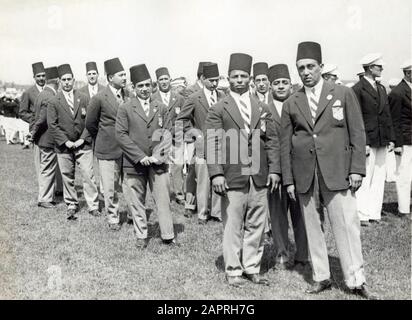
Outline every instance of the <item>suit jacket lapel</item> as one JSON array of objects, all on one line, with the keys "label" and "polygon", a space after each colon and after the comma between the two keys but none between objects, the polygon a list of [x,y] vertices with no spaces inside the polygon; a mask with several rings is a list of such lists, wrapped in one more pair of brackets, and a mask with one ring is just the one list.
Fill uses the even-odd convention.
[{"label": "suit jacket lapel", "polygon": [[118,103],[117,99],[114,95],[112,91],[109,87],[109,85],[108,85],[105,93],[106,99],[108,103],[115,112],[117,113]]},{"label": "suit jacket lapel", "polygon": [[272,99],[268,106],[269,106],[271,112],[274,120],[280,125],[281,123],[281,116],[278,112],[273,99]]},{"label": "suit jacket lapel", "polygon": [[250,99],[251,103],[251,121],[250,128],[251,130],[256,128],[256,126],[258,123],[260,118],[260,114],[259,105],[257,101],[253,99]]},{"label": "suit jacket lapel", "polygon": [[207,99],[202,89],[201,91],[199,91],[198,99],[200,104],[205,108],[206,112],[208,112],[209,106]]},{"label": "suit jacket lapel", "polygon": [[377,85],[377,87],[379,98],[379,106],[378,113],[381,113],[383,110],[387,102],[387,97],[386,97],[384,89],[379,86],[381,85]]},{"label": "suit jacket lapel", "polygon": [[372,97],[376,98],[380,97],[378,95],[377,89],[376,91],[371,84],[370,85],[369,81],[363,78],[359,81],[362,81],[363,87]]},{"label": "suit jacket lapel", "polygon": [[65,98],[63,92],[59,92],[58,95],[58,99],[62,108],[64,109],[64,111],[68,113],[72,118],[74,117],[70,110],[70,107]]},{"label": "suit jacket lapel", "polygon": [[[322,88],[321,94],[318,105],[318,110],[317,108],[315,123],[316,123],[321,115],[325,109],[329,104],[332,100],[332,97],[330,96],[329,96],[333,90],[334,90],[333,86],[329,84],[329,83],[325,81]],[[328,95],[329,97],[329,99],[328,100]]]},{"label": "suit jacket lapel", "polygon": [[149,115],[147,123],[151,123],[151,122],[158,111],[159,108],[157,100],[153,100],[151,101],[150,102]]},{"label": "suit jacket lapel", "polygon": [[303,86],[300,90],[295,93],[295,97],[297,98],[296,104],[298,108],[299,109],[311,128],[313,129],[313,122],[308,101],[305,92],[304,88]]},{"label": "suit jacket lapel", "polygon": [[232,96],[228,96],[224,101],[225,106],[224,107],[228,113],[229,115],[237,125],[238,125],[240,129],[244,129],[245,128],[244,123],[244,121],[241,115],[237,105],[235,101]]},{"label": "suit jacket lapel", "polygon": [[169,111],[172,110],[177,100],[176,95],[175,93],[171,91],[169,103],[168,109]]},{"label": "suit jacket lapel", "polygon": [[411,103],[411,94],[412,90],[409,85],[408,85],[404,79],[402,80],[402,84],[404,88],[406,96],[409,102]]},{"label": "suit jacket lapel", "polygon": [[143,107],[140,102],[137,98],[133,98],[132,105],[134,112],[139,116],[140,116],[146,123],[148,119],[143,109]]}]

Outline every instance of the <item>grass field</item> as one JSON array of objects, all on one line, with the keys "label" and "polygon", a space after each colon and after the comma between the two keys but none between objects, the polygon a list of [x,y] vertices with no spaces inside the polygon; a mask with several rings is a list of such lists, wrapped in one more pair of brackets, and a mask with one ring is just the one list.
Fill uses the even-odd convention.
[{"label": "grass field", "polygon": [[[245,288],[237,289],[227,286],[224,279],[222,251],[222,225],[217,223],[199,226],[194,219],[189,220],[183,217],[183,207],[173,203],[172,208],[176,230],[181,248],[168,248],[160,243],[155,209],[150,217],[150,234],[152,238],[147,249],[142,252],[135,249],[135,239],[132,225],[125,223],[119,232],[108,232],[105,216],[97,218],[88,215],[83,196],[78,221],[71,222],[66,220],[66,207],[61,201],[55,210],[37,208],[37,185],[34,172],[32,150],[22,150],[20,145],[7,145],[2,139],[0,148],[0,299],[308,299],[359,299],[343,291],[343,279],[333,238],[330,233],[329,221],[325,224],[332,272],[335,283],[333,289],[317,296],[308,296],[303,292],[311,277],[311,271],[298,272],[290,270],[273,271],[274,260],[272,246],[265,247],[262,271],[271,282],[270,288],[248,284]],[[394,216],[396,197],[394,184],[386,185],[383,223],[362,229],[363,252],[368,283],[371,289],[383,299],[411,299],[411,220]],[[122,200],[121,209],[124,217],[125,205]]]}]

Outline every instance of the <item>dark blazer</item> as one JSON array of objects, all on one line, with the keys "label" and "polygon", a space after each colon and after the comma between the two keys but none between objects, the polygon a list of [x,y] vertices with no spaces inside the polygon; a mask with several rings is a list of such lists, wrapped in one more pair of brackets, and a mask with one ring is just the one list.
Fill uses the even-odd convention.
[{"label": "dark blazer", "polygon": [[34,106],[35,101],[37,97],[40,92],[37,88],[36,85],[33,85],[23,93],[20,104],[19,111],[19,117],[26,122],[29,123],[29,131],[31,132],[32,127],[34,120],[35,113]]},{"label": "dark blazer", "polygon": [[273,97],[272,97],[269,104],[268,105],[269,110],[271,113],[272,118],[275,124],[277,132],[279,133],[279,138],[280,136],[281,120],[281,116],[278,112],[274,103],[274,101]]},{"label": "dark blazer", "polygon": [[356,95],[360,105],[362,113],[366,134],[366,145],[373,147],[380,147],[387,146],[390,141],[395,142],[395,137],[386,90],[384,86],[380,84],[377,85],[378,91],[374,89],[372,85],[363,77],[359,82],[355,84],[352,88]]},{"label": "dark blazer", "polygon": [[[171,92],[169,103],[167,107],[168,107],[168,113],[166,122],[164,126],[164,128],[171,130],[176,120],[177,116],[181,111],[183,107],[185,100],[183,96],[172,91]],[[156,93],[152,95],[152,100],[156,100],[162,103],[163,103],[163,100],[158,90]]]},{"label": "dark blazer", "polygon": [[35,101],[34,107],[35,115],[33,124],[32,129],[32,138],[35,144],[40,147],[47,148],[54,148],[55,146],[54,139],[48,127],[47,120],[47,112],[49,104],[56,94],[52,89],[46,86],[42,92],[40,92]]},{"label": "dark blazer", "polygon": [[[227,139],[224,148],[222,142],[223,136],[220,134],[214,135],[209,131],[206,138],[207,142],[207,146],[206,150],[209,175],[211,179],[216,176],[223,175],[230,189],[236,189],[244,187],[248,182],[251,175],[254,182],[258,187],[262,187],[266,186],[268,173],[276,173],[280,175],[281,171],[280,164],[280,149],[278,137],[270,112],[267,106],[251,98],[251,104],[252,112],[250,129],[255,135],[251,134],[246,136],[244,130],[244,122],[237,105],[232,96],[228,95],[209,109],[205,125],[206,130],[213,129],[217,130],[222,128],[225,133],[231,132],[237,134],[236,139]],[[238,159],[231,159],[230,155],[236,155]],[[252,146],[252,141],[259,141]],[[253,129],[261,129],[260,132]],[[260,134],[256,137],[256,132]],[[237,150],[236,154],[232,150]]]},{"label": "dark blazer", "polygon": [[[167,162],[171,144],[171,136],[168,130],[164,128],[168,115],[168,107],[159,101],[151,99],[150,106],[149,116],[147,117],[139,100],[133,97],[125,103],[119,106],[115,129],[116,138],[124,154],[123,163],[124,172],[130,173],[145,174],[148,168],[139,163],[146,156],[154,156],[163,163],[159,165],[151,164],[152,168],[157,172],[162,173],[168,171],[168,166]],[[166,133],[165,138],[161,141],[154,135]]]},{"label": "dark blazer", "polygon": [[[115,137],[115,125],[119,103],[114,95],[108,85],[105,89],[94,96],[90,101],[87,109],[86,122],[86,127],[87,129],[95,140],[94,151],[97,158],[104,160],[113,160],[118,159],[122,156],[122,152]],[[126,90],[122,90],[125,102],[126,100],[127,102],[129,94]]]},{"label": "dark blazer", "polygon": [[62,92],[58,92],[49,102],[47,110],[47,121],[50,132],[54,139],[56,146],[56,152],[61,153],[70,153],[72,150],[67,149],[65,144],[68,140],[74,142],[80,139],[84,139],[84,144],[80,147],[86,150],[91,149],[92,139],[89,133],[85,127],[85,119],[88,101],[86,96],[74,90],[74,115],[71,113],[70,108]]},{"label": "dark blazer", "polygon": [[[186,100],[181,111],[177,117],[175,121],[182,121],[183,125],[183,130],[185,134],[190,130],[194,128],[202,131],[204,138],[205,122],[209,109],[209,105],[206,97],[204,93],[203,89],[202,89],[190,95]],[[219,101],[224,97],[221,92],[217,92],[217,97]],[[186,141],[189,142],[195,140],[195,138],[191,139],[189,135]],[[196,132],[193,132],[193,137],[197,137]]]},{"label": "dark blazer", "polygon": [[365,176],[365,165],[366,161],[365,148],[365,131],[359,104],[353,91],[347,87],[324,82],[319,102],[315,123],[313,123],[306,94],[303,88],[293,94],[284,102],[281,117],[281,146],[282,180],[285,186],[295,184],[298,193],[306,193],[309,189],[314,178],[316,162],[329,190],[335,191],[349,189],[349,174],[355,173]]},{"label": "dark blazer", "polygon": [[[87,85],[83,86],[83,87],[79,89],[79,92],[83,93],[85,95],[89,98],[91,98],[90,95],[89,89],[88,85]],[[98,92],[103,91],[105,88],[105,86],[104,86],[99,83],[98,84]]]},{"label": "dark blazer", "polygon": [[390,92],[389,97],[389,101],[394,130],[395,130],[396,141],[395,146],[398,147],[405,145],[412,145],[412,117],[411,94],[411,89],[404,79]]}]

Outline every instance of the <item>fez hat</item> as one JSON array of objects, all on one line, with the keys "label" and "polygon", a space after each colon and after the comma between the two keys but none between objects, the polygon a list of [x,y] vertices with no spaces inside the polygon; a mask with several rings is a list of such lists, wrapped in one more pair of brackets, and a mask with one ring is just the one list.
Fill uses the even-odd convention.
[{"label": "fez hat", "polygon": [[59,66],[58,67],[58,74],[60,79],[63,75],[68,74],[74,75],[73,74],[73,73],[69,64],[63,64]]},{"label": "fez hat", "polygon": [[156,77],[157,79],[161,77],[162,76],[166,75],[170,77],[170,75],[168,69],[165,67],[161,67],[159,68],[155,71]]},{"label": "fez hat", "polygon": [[151,79],[151,77],[147,68],[145,64],[140,64],[138,65],[132,66],[130,69],[130,73],[131,81],[134,85],[139,82]]},{"label": "fez hat", "polygon": [[291,79],[290,76],[288,68],[289,67],[285,64],[278,64],[271,66],[269,69],[268,76],[270,83],[277,79],[284,78]]},{"label": "fez hat", "polygon": [[47,80],[54,79],[60,78],[59,77],[58,68],[54,66],[52,67],[45,68],[46,78]]},{"label": "fez hat", "polygon": [[198,77],[199,76],[203,75],[203,67],[206,63],[207,64],[212,62],[199,62],[197,73]]},{"label": "fez hat", "polygon": [[228,71],[229,73],[233,70],[241,70],[246,72],[250,75],[252,63],[252,58],[250,55],[242,53],[232,53],[230,57],[229,67]]},{"label": "fez hat", "polygon": [[308,42],[303,42],[299,43],[297,52],[297,56],[296,61],[298,61],[302,59],[313,59],[317,61],[320,65],[322,62],[322,58],[321,47],[319,43],[307,41]]},{"label": "fez hat", "polygon": [[253,77],[255,77],[259,75],[268,75],[268,64],[265,62],[258,62],[254,64],[253,65]]},{"label": "fez hat", "polygon": [[124,69],[119,59],[120,58],[115,58],[107,60],[104,63],[104,67],[106,75],[113,75],[117,73],[117,72],[124,71]]},{"label": "fez hat", "polygon": [[86,65],[86,73],[90,71],[96,71],[98,74],[98,70],[96,62],[87,62]]},{"label": "fez hat", "polygon": [[32,64],[33,76],[34,76],[39,73],[44,73],[45,71],[45,70],[44,66],[42,62],[36,62],[38,63],[34,63]]},{"label": "fez hat", "polygon": [[207,79],[219,77],[219,73],[218,66],[216,63],[208,63],[203,66],[203,75],[205,79]]}]

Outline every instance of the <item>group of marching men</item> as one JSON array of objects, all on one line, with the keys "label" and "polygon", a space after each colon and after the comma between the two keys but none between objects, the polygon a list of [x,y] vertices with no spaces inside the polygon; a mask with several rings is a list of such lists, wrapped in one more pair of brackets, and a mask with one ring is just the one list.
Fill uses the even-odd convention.
[{"label": "group of marching men", "polygon": [[[190,217],[197,213],[199,224],[205,225],[209,220],[224,221],[223,252],[227,283],[238,288],[248,281],[267,286],[269,281],[259,274],[265,236],[270,229],[275,244],[278,264],[289,267],[304,267],[310,262],[314,282],[305,292],[318,293],[331,287],[328,255],[323,230],[323,212],[327,213],[336,242],[345,281],[350,291],[365,298],[374,299],[366,285],[360,235],[360,221],[379,220],[382,207],[384,180],[379,174],[383,155],[394,148],[401,161],[402,173],[398,182],[399,213],[410,213],[411,161],[411,64],[403,65],[404,79],[391,93],[389,101],[384,87],[376,81],[383,69],[381,55],[367,55],[361,63],[366,73],[352,89],[335,83],[333,77],[322,77],[322,61],[321,46],[313,41],[298,44],[296,67],[304,86],[295,92],[291,91],[291,79],[287,65],[277,64],[270,67],[265,63],[255,63],[252,71],[252,56],[242,53],[233,53],[230,57],[228,75],[230,91],[217,90],[220,76],[218,64],[210,62],[199,62],[197,83],[178,94],[171,89],[169,70],[163,67],[156,70],[158,92],[153,93],[153,82],[145,64],[130,67],[131,90],[126,89],[127,79],[125,71],[118,57],[105,61],[104,68],[108,83],[107,88],[98,84],[98,69],[95,62],[86,63],[88,85],[78,90],[73,90],[75,79],[69,64],[45,68],[42,63],[32,64],[36,84],[23,94],[20,110],[30,124],[39,189],[38,206],[45,208],[55,208],[55,194],[61,179],[68,220],[75,220],[79,205],[75,184],[75,166],[79,167],[82,177],[84,195],[90,215],[99,216],[99,196],[103,196],[110,230],[120,230],[118,190],[121,184],[134,227],[137,248],[144,249],[148,243],[148,230],[145,206],[146,194],[149,188],[156,204],[162,241],[167,245],[177,246],[170,207],[169,188],[177,202],[185,205],[185,216]],[[296,246],[296,256],[289,260],[288,210],[291,216]],[[188,154],[192,161],[188,168],[185,182],[183,174],[183,159]],[[250,93],[250,80],[256,85],[256,92]],[[228,138],[226,132],[237,133]],[[100,178],[96,184],[95,170]]]}]

